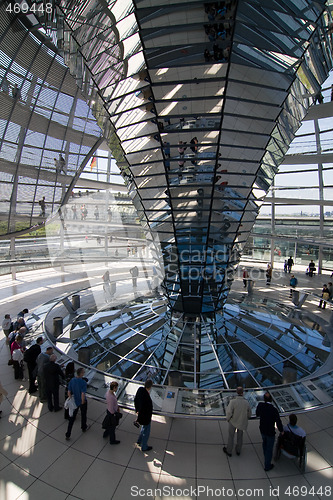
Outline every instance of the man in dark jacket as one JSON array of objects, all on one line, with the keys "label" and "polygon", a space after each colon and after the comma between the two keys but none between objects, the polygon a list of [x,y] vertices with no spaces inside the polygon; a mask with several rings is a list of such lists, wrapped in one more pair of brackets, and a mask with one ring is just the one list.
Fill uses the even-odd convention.
[{"label": "man in dark jacket", "polygon": [[148,451],[152,449],[152,446],[148,446],[148,441],[150,433],[151,425],[151,421],[153,410],[153,406],[151,398],[149,393],[153,384],[151,380],[146,380],[144,387],[139,388],[134,399],[135,409],[138,414],[137,420],[141,426],[141,431],[137,442],[141,447],[142,451]]},{"label": "man in dark jacket", "polygon": [[271,462],[272,458],[275,438],[275,423],[282,434],[283,432],[283,427],[278,411],[272,404],[272,397],[268,391],[264,395],[264,402],[259,403],[256,409],[256,416],[260,417],[260,421],[259,428],[262,436],[263,442],[262,444],[263,448],[264,457],[265,461],[264,470],[267,471],[271,470],[274,466]]},{"label": "man in dark jacket", "polygon": [[37,375],[37,363],[36,361],[38,356],[41,352],[41,346],[44,341],[43,337],[38,337],[35,344],[25,351],[24,356],[24,360],[27,364],[28,371],[29,377],[29,393],[32,394],[38,390],[35,382]]},{"label": "man in dark jacket", "polygon": [[287,267],[288,273],[291,273],[292,268],[294,264],[294,262],[292,257],[291,255],[287,261]]},{"label": "man in dark jacket", "polygon": [[48,407],[49,411],[58,411],[62,409],[59,405],[59,391],[60,379],[63,380],[65,379],[64,375],[59,365],[55,362],[57,358],[55,354],[50,354],[49,362],[44,365],[44,370],[43,370],[45,382],[47,399]]}]

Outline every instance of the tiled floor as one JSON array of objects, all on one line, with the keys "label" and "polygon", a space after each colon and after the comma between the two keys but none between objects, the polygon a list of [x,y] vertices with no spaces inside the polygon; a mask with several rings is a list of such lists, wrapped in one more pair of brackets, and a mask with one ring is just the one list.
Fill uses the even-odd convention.
[{"label": "tiled floor", "polygon": [[[173,419],[154,415],[150,442],[154,449],[148,453],[142,453],[135,444],[138,432],[133,425],[133,414],[125,410],[116,437],[121,440],[120,446],[111,446],[102,436],[101,422],[105,413],[104,403],[88,400],[88,420],[92,425],[87,433],[82,434],[78,421],[74,425],[71,442],[65,440],[66,423],[61,412],[52,414],[37,398],[26,392],[27,382],[14,381],[12,370],[8,365],[8,349],[2,336],[0,340],[0,380],[9,393],[1,408],[3,412],[0,422],[0,499],[5,500],[120,499],[139,498],[174,499],[254,497],[288,499],[296,497],[311,499],[332,497],[333,483],[333,406],[299,415],[299,424],[307,430],[308,461],[305,474],[300,474],[294,462],[282,457],[273,470],[267,473],[263,470],[261,440],[257,420],[250,420],[241,456],[227,457],[221,449],[227,438],[227,423],[222,420]],[[8,276],[0,278],[0,317],[8,311],[13,315],[26,306],[31,309],[66,290],[72,291],[86,284],[84,273],[66,274],[47,270],[20,274],[13,283]],[[312,310],[328,321],[331,311],[316,310],[315,302]],[[318,276],[310,285],[319,291],[324,280]],[[265,290],[264,281],[257,280],[256,288]],[[235,284],[235,293],[242,293],[240,282]],[[101,270],[95,269],[96,277],[101,276]]]}]

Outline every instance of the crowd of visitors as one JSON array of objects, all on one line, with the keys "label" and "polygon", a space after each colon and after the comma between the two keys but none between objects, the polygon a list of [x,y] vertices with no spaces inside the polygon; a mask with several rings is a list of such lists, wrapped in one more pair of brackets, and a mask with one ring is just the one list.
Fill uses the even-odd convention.
[{"label": "crowd of visitors", "polygon": [[[5,314],[2,324],[3,331],[6,337],[6,341],[10,348],[10,363],[14,369],[14,378],[20,380],[24,379],[24,367],[26,362],[29,381],[29,393],[34,394],[38,391],[40,401],[47,403],[49,412],[57,412],[61,410],[59,394],[61,384],[66,387],[65,391],[64,418],[68,420],[67,430],[65,436],[66,440],[70,440],[73,425],[80,410],[82,432],[86,432],[89,428],[87,421],[87,381],[84,368],[80,367],[76,372],[73,361],[67,364],[65,373],[57,362],[57,357],[50,345],[43,351],[44,338],[41,336],[37,338],[35,343],[26,348],[24,338],[28,330],[25,318],[29,311],[25,308],[17,314],[16,320],[12,320],[10,314]],[[259,427],[262,438],[262,445],[265,471],[269,471],[275,466],[272,462],[277,428],[280,433],[278,443],[285,432],[291,433],[305,438],[305,432],[302,428],[297,426],[297,415],[291,414],[288,425],[283,427],[277,408],[274,406],[271,394],[266,391],[263,402],[258,403],[254,413],[259,419]],[[236,396],[229,401],[226,410],[226,418],[228,422],[228,438],[227,443],[223,448],[223,452],[231,459],[233,451],[235,434],[236,438],[235,452],[237,456],[241,455],[243,443],[243,435],[248,426],[248,422],[252,415],[251,406],[246,398],[242,387],[237,387]],[[151,380],[146,380],[144,387],[139,388],[135,396],[134,401],[137,418],[134,423],[140,430],[137,443],[145,453],[153,448],[148,443],[150,434],[153,409],[153,405],[150,393],[153,384]],[[104,432],[103,437],[108,437],[111,445],[120,444],[120,440],[116,439],[116,429],[122,416],[117,399],[118,382],[113,381],[106,393],[106,414],[103,424]],[[331,300],[333,286],[331,281],[323,286],[319,307],[325,308],[327,301]],[[296,287],[298,282],[296,277],[291,272],[294,265],[292,257],[287,260],[287,273],[290,273],[290,294]],[[242,277],[245,288],[249,279],[249,273],[244,267]],[[135,267],[131,271],[134,288],[135,288],[138,271]],[[110,278],[107,270],[103,278],[104,285],[109,286]],[[7,391],[0,385],[0,404]],[[273,270],[269,263],[266,272],[267,279],[267,270]]]},{"label": "crowd of visitors", "polygon": [[230,41],[232,33],[233,23],[233,1],[222,1],[220,2],[212,2],[203,4],[208,18],[208,23],[204,24],[204,30],[210,44],[210,46],[204,50],[204,56],[205,62],[215,61],[218,62],[225,62],[229,59]]},{"label": "crowd of visitors", "polygon": [[[298,285],[298,279],[295,274],[291,274],[292,269],[294,265],[294,261],[291,255],[289,258],[284,261],[284,271],[286,274],[290,274],[289,282],[290,290],[289,297],[295,300],[293,293]],[[320,293],[320,300],[318,306],[320,308],[325,309],[328,303],[332,301],[333,297],[333,286],[331,281],[326,284],[324,284]],[[242,271],[242,276],[244,288],[249,288],[249,284],[254,283],[249,274],[248,270],[244,266],[241,271]],[[265,273],[266,277],[266,285],[270,285],[272,281],[273,271],[272,267],[270,263],[268,263]],[[312,278],[316,270],[316,266],[312,259],[306,270],[306,276]],[[331,277],[333,277],[333,272]],[[294,303],[298,305],[295,301]]]},{"label": "crowd of visitors", "polygon": [[[27,364],[29,376],[29,393],[33,394],[37,391],[36,380],[37,376],[40,402],[47,402],[49,412],[59,412],[62,408],[59,403],[59,394],[60,384],[65,385],[65,409],[64,418],[68,420],[67,430],[65,434],[66,440],[70,440],[73,426],[79,411],[81,419],[81,432],[85,432],[91,427],[87,422],[87,381],[83,367],[78,368],[75,374],[74,362],[68,362],[65,373],[57,362],[57,358],[50,345],[43,353],[42,346],[44,341],[43,337],[38,337],[35,344],[26,349],[21,335],[16,335],[10,346],[12,356],[16,351],[20,351],[22,355],[22,365],[14,365],[15,377],[23,370],[23,359]],[[283,427],[277,408],[273,404],[271,394],[267,391],[264,395],[264,401],[259,403],[256,408],[256,416],[260,419],[259,428],[261,433],[264,458],[264,470],[268,471],[275,467],[272,463],[273,451],[275,441],[276,427],[280,432],[278,443],[285,432],[305,437],[305,431],[296,425],[297,421],[296,415],[290,415],[288,426]],[[236,396],[230,399],[226,411],[226,417],[229,427],[227,445],[222,448],[227,457],[232,457],[234,445],[234,436],[237,436],[235,450],[237,457],[241,454],[243,442],[243,433],[247,430],[248,422],[252,415],[251,406],[246,398],[242,387],[237,387]],[[140,429],[137,443],[143,452],[147,452],[153,449],[148,443],[150,434],[153,411],[153,405],[150,393],[153,386],[152,380],[147,379],[143,387],[138,388],[134,400],[135,409],[137,416],[134,425]],[[116,429],[122,416],[118,403],[116,394],[120,384],[116,381],[112,381],[105,395],[106,403],[106,413],[102,426],[104,430],[103,437],[108,438],[111,445],[120,444],[120,440],[116,439]],[[0,385],[0,403],[8,392]],[[8,325],[9,315],[5,315],[4,324],[7,332],[11,329]],[[18,319],[23,319],[28,310],[24,309],[20,314]]]}]

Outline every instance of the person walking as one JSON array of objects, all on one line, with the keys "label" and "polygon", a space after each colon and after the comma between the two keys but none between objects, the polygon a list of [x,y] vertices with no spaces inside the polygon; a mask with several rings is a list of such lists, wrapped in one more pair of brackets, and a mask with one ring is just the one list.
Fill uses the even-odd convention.
[{"label": "person walking", "polygon": [[287,269],[288,273],[291,273],[292,268],[294,264],[294,262],[292,257],[291,255],[287,261]]},{"label": "person walking", "polygon": [[60,367],[56,362],[57,358],[55,354],[50,354],[49,362],[44,365],[44,375],[46,392],[48,407],[49,411],[54,411],[56,412],[62,409],[59,404],[59,390],[60,380],[64,381],[65,377],[63,372]]},{"label": "person walking", "polygon": [[290,289],[290,298],[292,298],[292,293],[293,289],[295,289],[297,285],[298,281],[296,277],[293,275],[291,275],[290,279],[290,283],[289,283],[291,288]]},{"label": "person walking", "polygon": [[323,287],[320,301],[318,307],[321,308],[325,309],[327,301],[330,299],[330,295],[329,290],[326,284],[324,284]]},{"label": "person walking", "polygon": [[37,358],[41,352],[41,346],[44,341],[43,337],[38,337],[35,344],[33,344],[30,348],[25,351],[24,356],[24,360],[27,364],[29,380],[29,388],[28,390],[30,394],[35,393],[38,389],[36,385],[37,369]]},{"label": "person walking", "polygon": [[[71,379],[75,377],[75,365],[73,361],[71,361],[67,363],[65,370],[65,399],[67,398],[68,394],[68,385]],[[65,408],[64,414],[64,418],[69,421],[69,409]]]},{"label": "person walking", "polygon": [[69,416],[68,428],[65,436],[66,440],[70,440],[72,428],[77,415],[79,408],[81,413],[81,428],[82,432],[86,432],[90,427],[90,425],[87,425],[87,400],[86,396],[87,388],[87,382],[83,379],[85,372],[83,367],[77,368],[77,376],[71,379],[68,385],[68,397],[73,398],[77,407],[74,411],[72,416]]},{"label": "person walking", "polygon": [[247,287],[247,283],[249,278],[249,274],[247,270],[245,269],[247,268],[243,268],[243,275],[242,273],[243,280],[243,284],[245,289]]},{"label": "person walking", "polygon": [[272,276],[272,268],[270,264],[267,264],[266,275],[266,285],[270,285]]},{"label": "person walking", "polygon": [[115,431],[119,421],[119,408],[116,396],[115,394],[118,388],[118,382],[114,381],[110,383],[110,387],[105,396],[107,405],[108,426],[105,430],[103,436],[104,437],[110,436],[110,444],[118,444],[121,442],[115,438]]},{"label": "person walking", "polygon": [[283,432],[283,426],[277,409],[272,405],[272,396],[268,391],[264,395],[264,402],[259,403],[256,409],[256,416],[260,418],[259,428],[262,436],[262,444],[264,456],[264,470],[269,471],[274,468],[274,464],[271,464],[275,439],[275,423],[282,434]]},{"label": "person walking", "polygon": [[107,269],[102,278],[103,280],[103,290],[104,294],[105,302],[110,302],[112,298],[111,289],[111,284],[110,275],[108,270]]},{"label": "person walking", "polygon": [[248,421],[251,416],[251,408],[249,402],[244,398],[243,389],[242,387],[237,387],[237,396],[230,401],[226,410],[226,418],[229,423],[228,436],[228,443],[226,447],[223,447],[223,451],[230,457],[232,456],[232,452],[235,432],[237,429],[237,435],[236,454],[239,456],[241,452],[243,441],[243,432],[247,429]]},{"label": "person walking", "polygon": [[308,266],[308,275],[309,277],[313,277],[314,273],[315,273],[316,269],[315,263],[311,260]]},{"label": "person walking", "polygon": [[151,421],[153,410],[153,406],[152,401],[150,396],[150,392],[153,385],[152,380],[148,379],[145,383],[144,387],[140,387],[137,391],[134,399],[135,409],[138,415],[137,422],[141,425],[141,429],[137,444],[141,445],[141,451],[150,451],[152,448],[152,446],[148,446],[148,440],[150,435],[151,425]]}]

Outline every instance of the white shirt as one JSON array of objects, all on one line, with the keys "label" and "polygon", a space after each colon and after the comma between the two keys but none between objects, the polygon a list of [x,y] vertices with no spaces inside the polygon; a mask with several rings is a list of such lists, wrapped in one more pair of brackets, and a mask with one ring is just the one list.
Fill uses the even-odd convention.
[{"label": "white shirt", "polygon": [[9,329],[12,322],[13,321],[9,318],[10,319],[4,318],[3,322],[2,323],[2,328],[3,330],[7,330]]}]

